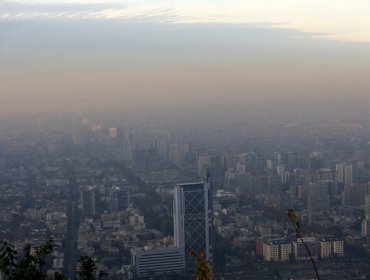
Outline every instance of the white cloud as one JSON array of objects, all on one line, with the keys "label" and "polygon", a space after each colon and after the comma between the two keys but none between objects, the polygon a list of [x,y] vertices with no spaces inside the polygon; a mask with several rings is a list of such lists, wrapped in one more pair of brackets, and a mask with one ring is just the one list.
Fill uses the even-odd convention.
[{"label": "white cloud", "polygon": [[[289,28],[311,33],[325,33],[327,38],[336,40],[359,41],[370,41],[370,2],[366,0],[309,0],[251,0],[245,1],[237,0],[201,1],[189,0],[185,1],[173,0],[150,1],[138,0],[125,1],[113,0],[108,1],[98,0],[93,1],[85,0],[74,1],[62,0],[29,0],[24,2],[8,1],[0,15],[0,19],[52,18],[109,19],[125,19],[148,20],[159,22],[184,23],[230,23],[239,24],[261,22],[267,22]],[[19,7],[15,11],[14,6]]]}]

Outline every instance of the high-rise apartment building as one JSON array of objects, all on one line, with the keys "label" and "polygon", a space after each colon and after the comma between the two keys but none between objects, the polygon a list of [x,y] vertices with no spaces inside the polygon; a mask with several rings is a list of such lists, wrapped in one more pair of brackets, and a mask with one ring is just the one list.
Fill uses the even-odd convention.
[{"label": "high-rise apartment building", "polygon": [[332,256],[332,243],[331,241],[323,240],[319,242],[319,255],[321,259],[323,259],[328,258]]},{"label": "high-rise apartment building", "polygon": [[287,162],[289,169],[292,169],[297,167],[298,163],[298,157],[296,152],[287,152]]},{"label": "high-rise apartment building", "polygon": [[366,195],[365,198],[365,219],[370,221],[370,195]]},{"label": "high-rise apartment building", "polygon": [[344,254],[344,242],[340,240],[335,240],[333,241],[332,242],[332,251],[333,255],[339,256],[343,256]]},{"label": "high-rise apartment building", "polygon": [[190,145],[181,143],[182,144],[171,144],[170,147],[170,158],[171,162],[178,166],[184,166],[186,163],[186,158],[189,151],[189,146]]},{"label": "high-rise apartment building", "polygon": [[273,239],[275,240],[271,240],[263,242],[262,248],[263,252],[263,256],[265,260],[270,262],[271,261],[275,262],[280,261],[289,261],[292,250],[291,248],[291,244],[286,241],[287,240],[281,239]]},{"label": "high-rise apartment building", "polygon": [[343,241],[337,239],[333,237],[322,238],[318,243],[319,245],[319,254],[320,258],[324,259],[327,258],[334,256],[338,256],[339,257],[343,256],[344,252]]},{"label": "high-rise apartment building", "polygon": [[293,252],[294,258],[299,261],[305,260],[309,260],[310,258],[307,252],[307,248],[308,248],[311,254],[313,259],[317,259],[318,255],[318,243],[315,237],[304,237],[301,239],[297,239],[297,241],[293,242],[292,250]]},{"label": "high-rise apartment building", "polygon": [[331,185],[322,183],[323,184],[310,184],[308,187],[308,199],[307,203],[309,210],[313,211],[318,210],[326,209],[330,207],[331,197],[330,186]]},{"label": "high-rise apartment building", "polygon": [[175,186],[174,201],[174,233],[175,247],[184,249],[185,261],[185,269],[188,271],[194,271],[195,263],[194,257],[189,256],[189,251],[193,251],[197,254],[204,251],[206,255],[206,259],[210,261],[212,258],[212,240],[211,236],[212,232],[212,191],[209,183],[188,183]]},{"label": "high-rise apartment building", "polygon": [[87,189],[89,190],[83,190],[81,193],[81,200],[82,212],[86,215],[96,215],[98,211],[98,193],[95,189],[91,188]]},{"label": "high-rise apartment building", "polygon": [[120,187],[114,187],[111,192],[110,195],[110,203],[111,211],[113,212],[124,211],[128,208],[129,204],[129,195],[128,190],[119,188]]},{"label": "high-rise apartment building", "polygon": [[361,230],[362,234],[363,237],[367,237],[367,239],[370,235],[370,195],[365,195],[365,209],[364,213],[365,219],[363,219],[362,224]]},{"label": "high-rise apartment building", "polygon": [[367,237],[370,236],[370,220],[364,219],[362,220],[361,229],[361,233],[363,237]]},{"label": "high-rise apartment building", "polygon": [[350,163],[339,163],[341,164],[336,164],[336,172],[337,182],[346,185],[351,185],[353,182],[353,165]]},{"label": "high-rise apartment building", "polygon": [[366,196],[370,194],[370,188],[369,184],[365,183],[366,184],[360,184],[348,185],[344,186],[344,188],[342,194],[342,204],[345,205],[357,206],[361,205],[365,205],[365,200]]}]

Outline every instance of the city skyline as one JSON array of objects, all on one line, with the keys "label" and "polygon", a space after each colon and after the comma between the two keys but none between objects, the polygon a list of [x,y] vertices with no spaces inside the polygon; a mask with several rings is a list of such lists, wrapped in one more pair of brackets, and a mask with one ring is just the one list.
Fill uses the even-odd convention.
[{"label": "city skyline", "polygon": [[202,274],[201,280],[223,279],[370,279],[370,13],[370,2],[363,0],[246,0],[157,0],[0,0],[0,279],[78,279],[83,278],[120,280],[191,280]]},{"label": "city skyline", "polygon": [[[120,118],[117,125],[103,118],[85,116],[77,118],[71,116],[62,118],[34,118],[0,122],[0,203],[0,239],[12,243],[19,253],[27,242],[37,247],[51,234],[55,243],[47,268],[50,273],[57,272],[73,279],[79,267],[78,261],[82,255],[96,258],[111,280],[121,276],[124,280],[145,279],[156,276],[160,279],[187,279],[182,270],[187,267],[187,275],[194,275],[193,258],[187,254],[192,250],[197,254],[204,249],[217,278],[246,277],[252,279],[270,279],[278,275],[291,279],[312,278],[315,272],[307,261],[309,248],[321,276],[336,279],[365,279],[369,277],[370,232],[369,220],[370,174],[369,121],[364,119],[352,124],[336,120],[292,122],[282,119],[259,118],[250,122],[228,122],[227,126],[218,124],[207,125],[203,122],[189,122],[148,120],[142,125],[134,119]],[[286,209],[294,209],[302,239],[298,238]],[[211,173],[212,188],[206,183],[197,183]],[[355,263],[351,260],[362,249]]]}]

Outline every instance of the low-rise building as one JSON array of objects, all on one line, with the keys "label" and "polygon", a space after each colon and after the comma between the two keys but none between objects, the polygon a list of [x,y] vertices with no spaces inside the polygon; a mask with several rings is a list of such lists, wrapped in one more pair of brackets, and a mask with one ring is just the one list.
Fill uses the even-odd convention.
[{"label": "low-rise building", "polygon": [[170,247],[164,248],[144,249],[140,249],[133,252],[132,256],[133,260],[133,264],[136,269],[136,273],[138,278],[150,276],[158,276],[166,274],[175,273],[183,273],[185,268],[185,257],[183,248]]}]

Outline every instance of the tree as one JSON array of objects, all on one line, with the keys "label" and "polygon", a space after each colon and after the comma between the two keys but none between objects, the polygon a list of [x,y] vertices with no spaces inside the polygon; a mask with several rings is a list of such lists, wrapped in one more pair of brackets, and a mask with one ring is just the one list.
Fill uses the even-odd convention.
[{"label": "tree", "polygon": [[80,266],[79,264],[78,275],[82,280],[94,280],[97,268],[96,262],[95,261],[92,257],[88,256],[80,256],[79,260]]},{"label": "tree", "polygon": [[16,268],[16,252],[13,245],[9,244],[8,242],[0,241],[0,275],[2,274],[7,278],[11,278]]},{"label": "tree", "polygon": [[[102,279],[109,275],[106,271],[102,270],[98,271],[97,262],[90,256],[80,256],[79,259],[79,264],[78,275],[81,280],[91,280]],[[97,279],[96,277],[97,274]]]},{"label": "tree", "polygon": [[[43,280],[47,279],[47,274],[45,270],[48,255],[51,253],[54,247],[53,242],[53,238],[49,237],[47,241],[40,246],[32,247],[31,244],[27,244],[24,248],[22,257],[17,261],[17,253],[14,248],[14,246],[9,243],[4,241],[0,241],[0,278],[6,280]],[[98,270],[97,262],[91,256],[81,256],[79,259],[79,264],[78,275],[80,280],[89,280],[104,279],[109,274],[103,270]],[[51,279],[58,280],[66,279],[61,273],[55,272]]]},{"label": "tree", "polygon": [[193,250],[190,250],[189,255],[195,257],[196,259],[196,263],[195,272],[194,277],[195,275],[195,280],[211,280],[211,271],[210,266],[208,262],[205,258],[205,253],[206,252],[202,251],[197,255]]},{"label": "tree", "polygon": [[39,246],[32,248],[31,244],[27,244],[24,249],[24,257],[19,262],[16,267],[14,275],[15,279],[20,279],[29,280],[33,279],[42,280],[46,278],[46,273],[44,268],[46,264],[46,258],[52,251],[54,246],[53,243],[53,239],[50,235],[47,241],[43,244]]},{"label": "tree", "polygon": [[16,280],[20,279],[25,280],[42,280],[46,278],[46,273],[44,270],[46,263],[46,257],[52,252],[53,248],[53,240],[50,236],[47,241],[43,244],[37,247],[32,248],[31,244],[27,244],[24,248],[24,257],[17,262],[16,255],[17,252],[15,251],[13,246],[6,242],[1,242],[0,255],[0,271],[5,275],[5,279],[12,280]]},{"label": "tree", "polygon": [[57,280],[64,280],[65,278],[61,273],[57,272],[55,272],[53,277],[55,277],[52,279]]}]

